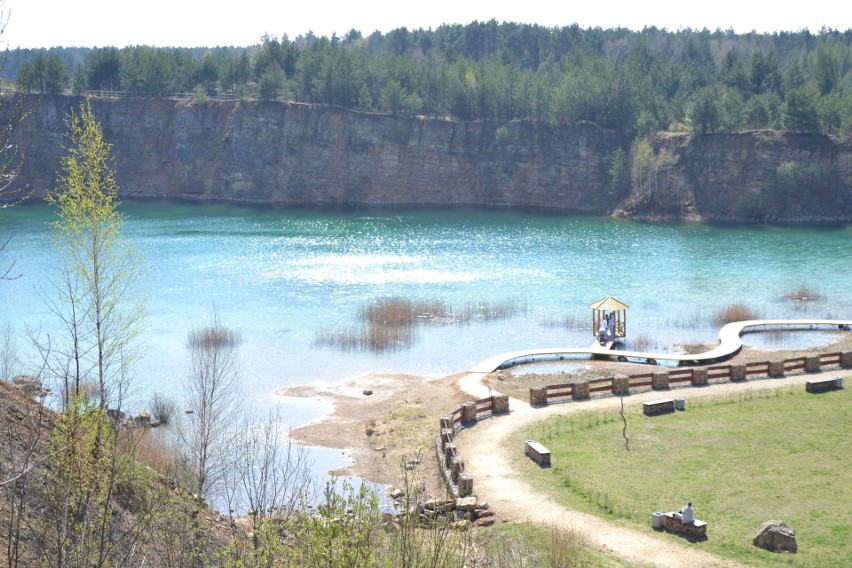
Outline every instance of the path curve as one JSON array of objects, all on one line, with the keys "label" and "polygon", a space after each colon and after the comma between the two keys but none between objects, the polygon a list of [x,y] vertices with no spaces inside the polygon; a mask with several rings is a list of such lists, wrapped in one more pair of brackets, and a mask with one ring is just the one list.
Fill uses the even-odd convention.
[{"label": "path curve", "polygon": [[[581,411],[615,409],[621,404],[618,397],[604,397],[573,403],[558,404],[534,409],[526,402],[511,398],[509,415],[489,418],[461,430],[456,437],[460,455],[464,456],[467,471],[474,474],[476,494],[497,510],[505,520],[530,521],[545,525],[577,530],[595,545],[631,562],[663,567],[693,566],[713,568],[742,566],[737,563],[691,547],[651,531],[649,514],[649,531],[641,531],[620,526],[591,515],[571,510],[551,502],[543,495],[535,491],[513,471],[511,464],[521,454],[505,450],[504,441],[517,429],[548,417]],[[736,352],[741,346],[739,337],[743,330],[750,327],[773,325],[821,325],[852,326],[851,321],[821,320],[752,320],[725,325],[720,332],[720,346],[703,354],[686,356],[689,361],[701,358],[711,360]],[[480,398],[491,395],[491,390],[480,382],[482,378],[514,358],[563,353],[590,353],[590,350],[536,350],[499,355],[488,359],[460,379],[459,386],[474,397]],[[803,384],[806,380],[821,376],[837,375],[837,371],[737,383],[723,383],[706,386],[690,392],[691,397],[716,396],[751,388],[776,388],[780,386]],[[631,395],[631,402],[641,402],[659,398],[659,392],[650,391]],[[643,357],[665,358],[645,353]]]}]

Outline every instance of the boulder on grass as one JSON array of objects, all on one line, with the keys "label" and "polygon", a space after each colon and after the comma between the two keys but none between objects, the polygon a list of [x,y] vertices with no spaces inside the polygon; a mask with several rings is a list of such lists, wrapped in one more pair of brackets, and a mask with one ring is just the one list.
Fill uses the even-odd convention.
[{"label": "boulder on grass", "polygon": [[757,533],[753,540],[754,545],[773,552],[779,552],[783,551],[792,552],[797,552],[797,542],[793,528],[782,521],[774,520],[770,520],[763,523]]}]

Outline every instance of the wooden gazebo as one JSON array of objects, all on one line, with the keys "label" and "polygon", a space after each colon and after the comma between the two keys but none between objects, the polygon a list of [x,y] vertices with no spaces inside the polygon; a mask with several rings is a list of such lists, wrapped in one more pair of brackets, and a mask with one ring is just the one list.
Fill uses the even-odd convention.
[{"label": "wooden gazebo", "polygon": [[629,307],[621,302],[609,296],[589,305],[592,309],[592,334],[597,338],[601,323],[607,314],[613,318],[613,340],[626,337],[626,311]]}]

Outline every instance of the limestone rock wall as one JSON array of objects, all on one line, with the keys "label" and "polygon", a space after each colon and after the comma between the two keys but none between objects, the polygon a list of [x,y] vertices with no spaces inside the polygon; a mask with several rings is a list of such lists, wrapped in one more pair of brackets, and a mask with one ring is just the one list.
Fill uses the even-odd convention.
[{"label": "limestone rock wall", "polygon": [[[290,205],[450,205],[542,207],[594,213],[607,212],[614,200],[600,187],[606,187],[610,156],[619,143],[614,135],[591,124],[563,127],[517,122],[506,125],[508,136],[498,144],[497,122],[461,122],[359,113],[332,108],[267,102],[252,103],[226,102],[193,103],[158,99],[94,99],[91,107],[103,126],[105,139],[112,144],[119,184],[124,197],[212,200]],[[70,97],[46,97],[19,129],[17,141],[28,157],[20,179],[40,190],[52,187],[62,151],[63,116],[70,110],[79,108],[80,100]]]},{"label": "limestone rock wall", "polygon": [[[612,188],[609,171],[617,148],[627,148],[630,161],[627,168],[635,172],[636,146],[591,123],[563,126],[526,122],[454,121],[353,112],[335,108],[271,102],[205,102],[136,98],[92,99],[92,108],[112,146],[122,197],[287,205],[358,206],[403,206],[407,205],[546,208],[571,212],[638,217],[698,218],[707,220],[852,221],[852,145],[834,138],[777,133],[666,137],[655,140],[654,153],[667,156],[651,182],[639,184],[634,175],[617,189]],[[45,97],[16,132],[16,141],[27,158],[18,181],[41,193],[53,186],[64,143],[65,115],[80,105],[79,97]]]},{"label": "limestone rock wall", "polygon": [[849,142],[824,136],[781,132],[760,131],[741,134],[717,134],[689,139],[687,144],[680,144],[679,165],[693,188],[696,208],[705,216],[717,220],[760,220],[801,222],[846,221],[852,219],[852,146]]}]

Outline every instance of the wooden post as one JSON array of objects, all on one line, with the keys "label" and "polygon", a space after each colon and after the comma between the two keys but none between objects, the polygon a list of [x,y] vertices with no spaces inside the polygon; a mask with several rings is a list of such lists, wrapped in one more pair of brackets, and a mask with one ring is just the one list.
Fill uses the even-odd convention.
[{"label": "wooden post", "polygon": [[451,478],[453,482],[458,484],[460,475],[464,472],[464,459],[460,456],[455,456],[452,461],[452,467]]},{"label": "wooden post", "polygon": [[462,473],[459,477],[458,490],[459,496],[463,497],[467,496],[472,495],[473,491],[473,478],[471,474],[467,473]]},{"label": "wooden post", "polygon": [[445,467],[451,467],[453,458],[456,454],[456,446],[455,442],[450,442],[445,445],[444,451],[444,455]]},{"label": "wooden post", "polygon": [[441,451],[445,450],[447,444],[454,441],[454,433],[452,429],[445,428],[441,430]]}]

